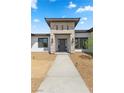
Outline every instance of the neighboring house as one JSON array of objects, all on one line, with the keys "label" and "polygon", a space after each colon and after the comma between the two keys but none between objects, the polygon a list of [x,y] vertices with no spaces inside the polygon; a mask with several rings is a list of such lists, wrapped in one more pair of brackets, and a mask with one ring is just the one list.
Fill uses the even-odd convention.
[{"label": "neighboring house", "polygon": [[75,28],[78,23],[80,19],[81,18],[45,18],[45,19],[47,23],[50,28],[51,32],[50,34],[33,34],[32,32],[31,37],[31,48],[32,52],[48,52],[52,53],[59,52],[67,52],[71,53],[78,52],[83,52],[81,51],[87,52],[89,50],[88,47],[88,38],[92,37],[93,28],[92,28],[88,30],[75,30]]}]

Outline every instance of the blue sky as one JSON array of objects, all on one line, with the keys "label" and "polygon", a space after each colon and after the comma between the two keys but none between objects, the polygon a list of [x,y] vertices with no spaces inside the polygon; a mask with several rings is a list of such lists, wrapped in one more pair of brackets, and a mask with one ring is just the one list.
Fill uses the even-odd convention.
[{"label": "blue sky", "polygon": [[44,19],[45,17],[52,18],[70,18],[70,17],[72,18],[79,17],[81,18],[78,24],[75,29],[84,29],[82,30],[90,29],[93,25],[93,0],[32,0],[31,3],[31,32],[34,33],[49,33],[50,31],[50,30],[47,24]]}]

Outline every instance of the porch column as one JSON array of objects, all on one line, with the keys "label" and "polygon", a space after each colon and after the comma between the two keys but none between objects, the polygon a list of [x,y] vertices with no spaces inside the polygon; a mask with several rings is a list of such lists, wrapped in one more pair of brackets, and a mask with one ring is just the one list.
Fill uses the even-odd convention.
[{"label": "porch column", "polygon": [[74,53],[75,51],[75,38],[74,33],[71,33],[70,36],[70,53]]},{"label": "porch column", "polygon": [[55,53],[56,52],[55,49],[55,34],[51,34],[50,43],[50,51],[51,53]]}]

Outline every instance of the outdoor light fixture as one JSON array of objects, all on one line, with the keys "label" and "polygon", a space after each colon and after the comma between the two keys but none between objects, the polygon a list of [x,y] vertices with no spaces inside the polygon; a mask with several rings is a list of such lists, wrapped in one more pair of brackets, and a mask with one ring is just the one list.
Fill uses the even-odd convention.
[{"label": "outdoor light fixture", "polygon": [[74,42],[74,38],[72,38],[72,44]]},{"label": "outdoor light fixture", "polygon": [[51,38],[51,43],[53,43],[53,38]]}]

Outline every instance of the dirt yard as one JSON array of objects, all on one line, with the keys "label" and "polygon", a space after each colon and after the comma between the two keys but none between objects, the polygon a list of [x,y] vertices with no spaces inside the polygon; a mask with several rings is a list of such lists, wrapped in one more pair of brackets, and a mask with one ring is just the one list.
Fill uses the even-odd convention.
[{"label": "dirt yard", "polygon": [[91,93],[93,93],[93,61],[92,57],[87,55],[83,53],[73,53],[75,54],[71,54],[70,56],[77,69],[81,75],[85,82]]},{"label": "dirt yard", "polygon": [[31,71],[32,69],[31,74],[32,74],[31,77],[31,82],[32,84],[31,83],[32,93],[35,93],[38,88],[43,80],[46,74],[53,63],[55,59],[56,56],[54,54],[44,53],[33,53],[35,52],[31,53],[32,55],[32,64]]}]

